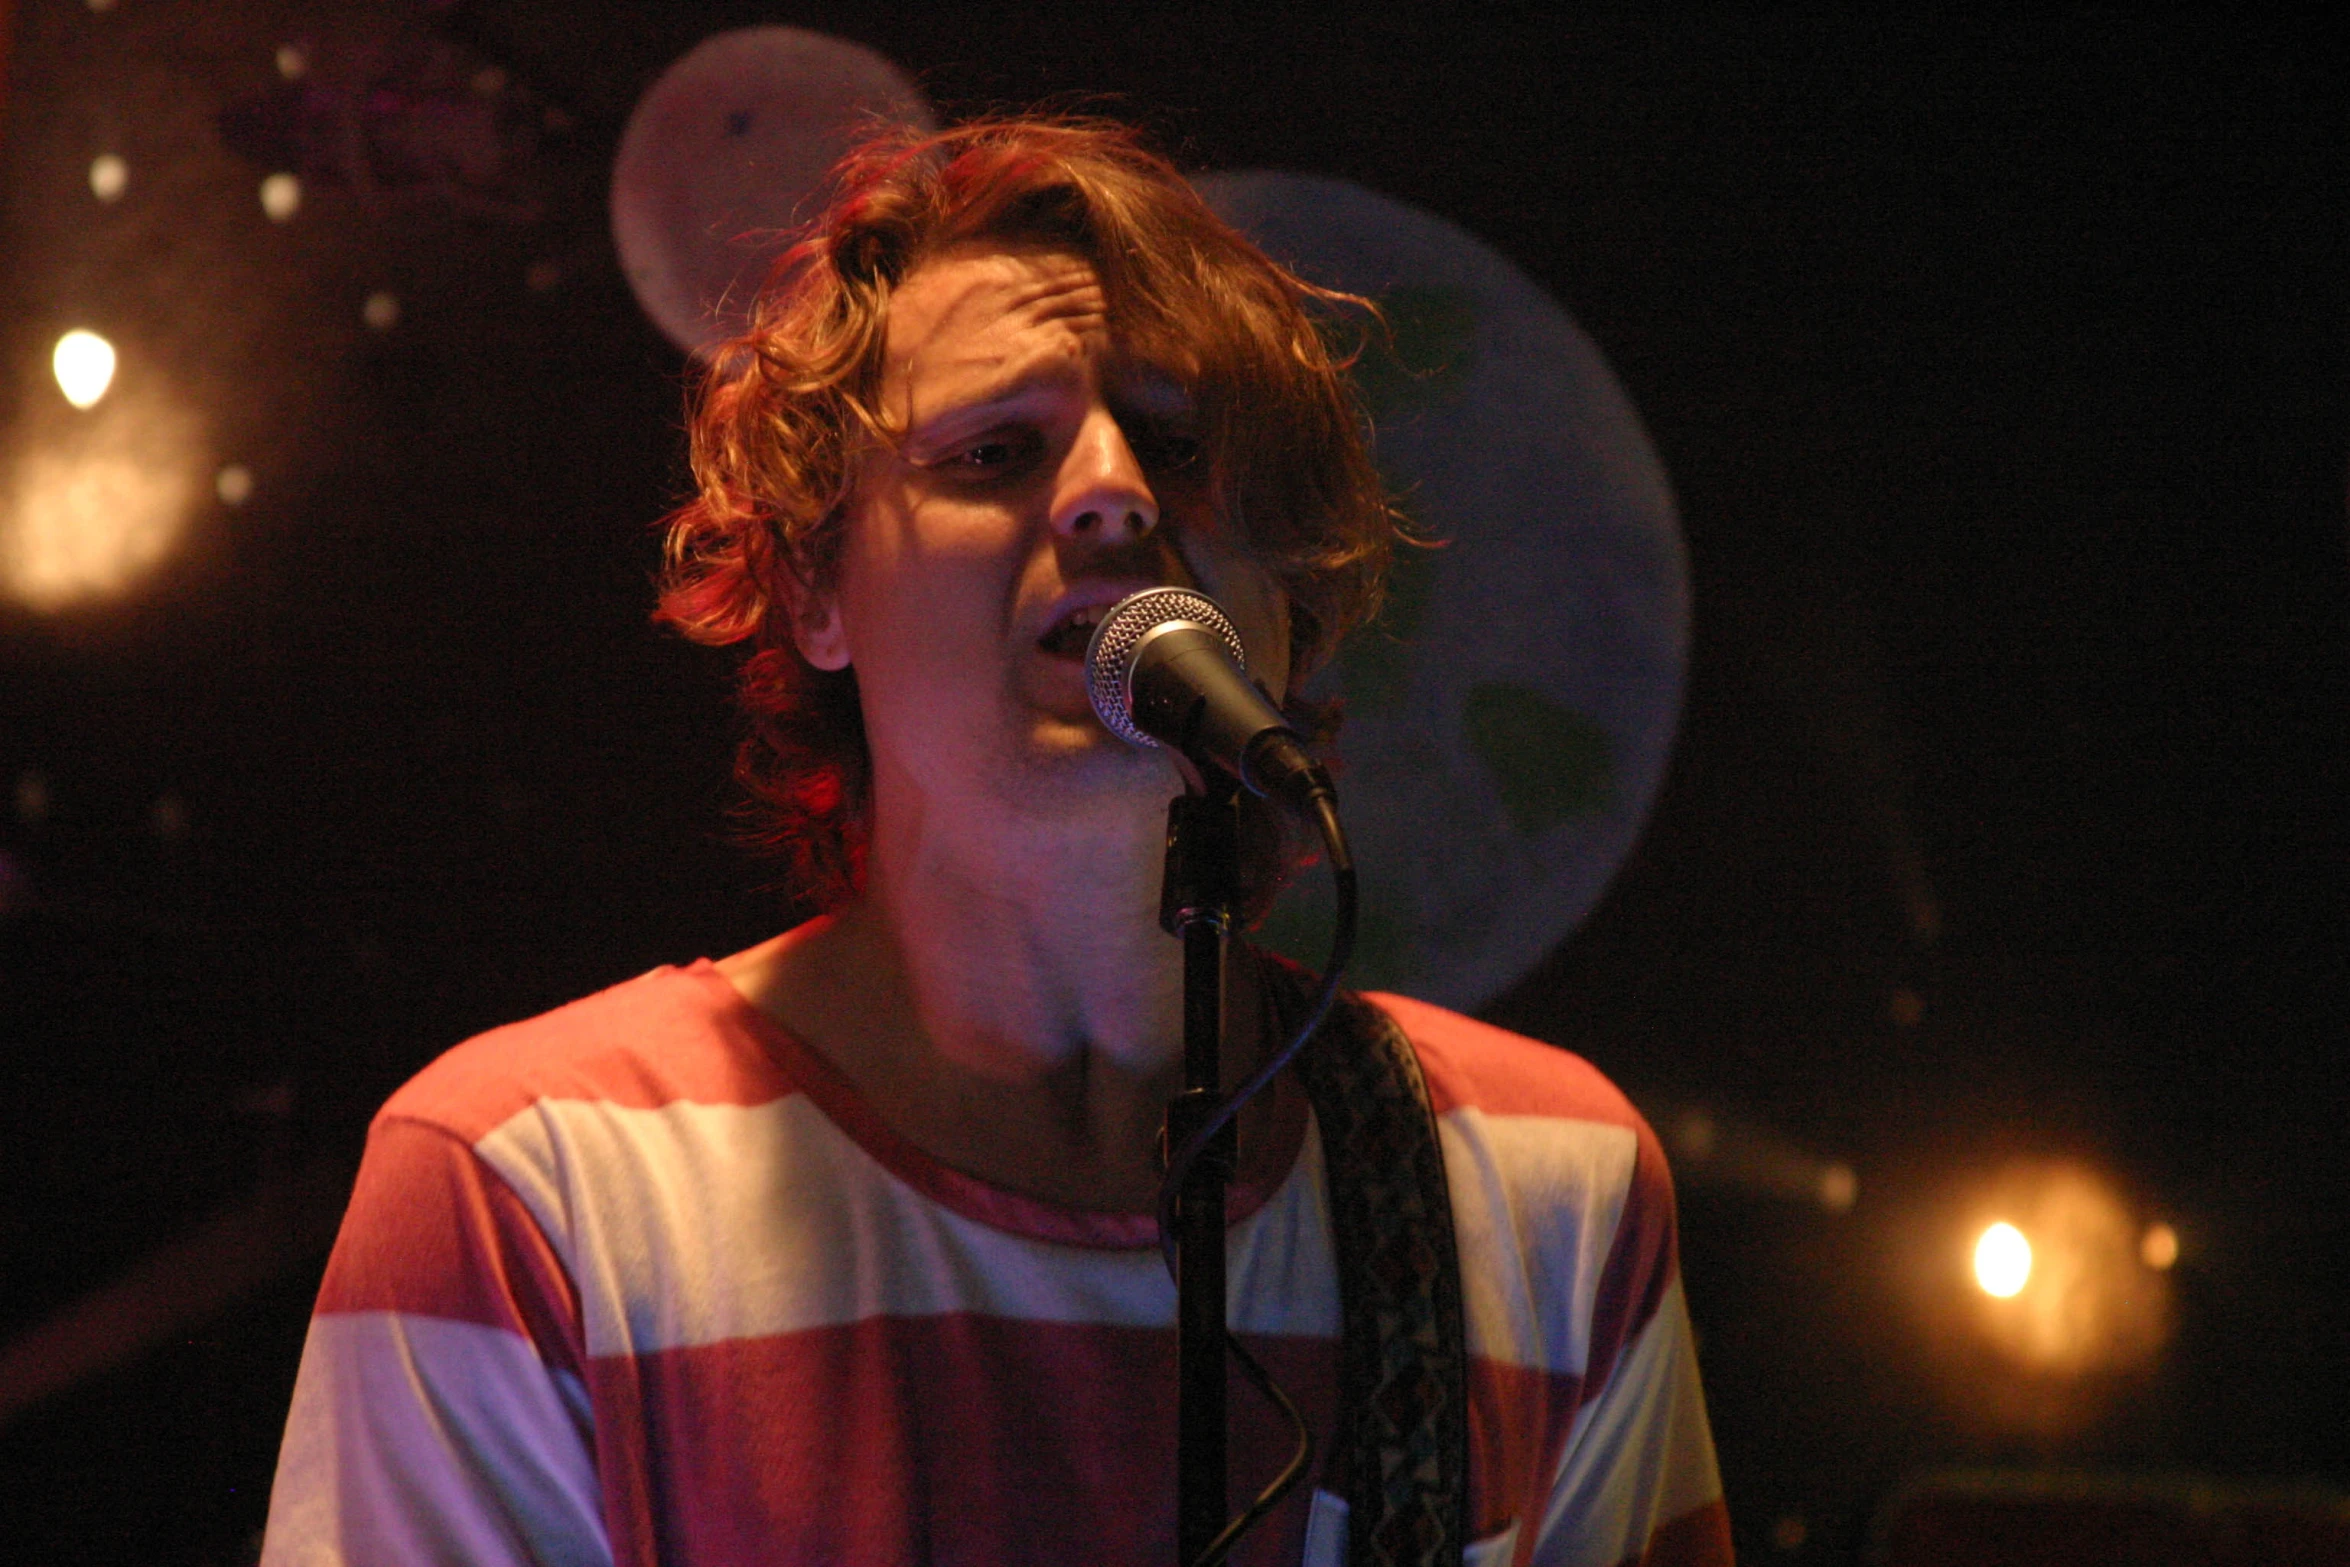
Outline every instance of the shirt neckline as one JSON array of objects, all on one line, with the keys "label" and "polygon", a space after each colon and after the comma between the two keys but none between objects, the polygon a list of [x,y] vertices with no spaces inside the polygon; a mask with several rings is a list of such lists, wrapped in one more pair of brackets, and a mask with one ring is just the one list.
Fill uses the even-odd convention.
[{"label": "shirt neckline", "polygon": [[[706,956],[675,973],[703,988],[716,1014],[776,1063],[790,1083],[865,1154],[902,1181],[949,1210],[987,1226],[1030,1239],[1091,1249],[1126,1250],[1158,1245],[1155,1214],[1074,1209],[1011,1190],[947,1166],[890,1127],[829,1059],[742,995]],[[1227,1227],[1237,1226],[1262,1208],[1296,1171],[1308,1117],[1304,1095],[1285,1071],[1270,1086],[1274,1099],[1268,1129],[1276,1154],[1255,1165],[1261,1175],[1235,1179],[1227,1194]]]}]

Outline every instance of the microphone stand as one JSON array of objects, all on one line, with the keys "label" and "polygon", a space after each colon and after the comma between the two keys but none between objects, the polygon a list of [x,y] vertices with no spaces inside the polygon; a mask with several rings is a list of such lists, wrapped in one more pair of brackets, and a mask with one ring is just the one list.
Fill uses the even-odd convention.
[{"label": "microphone stand", "polygon": [[[1190,1167],[1178,1194],[1178,1414],[1177,1523],[1179,1567],[1191,1567],[1216,1539],[1227,1523],[1226,1278],[1225,1196],[1236,1165],[1237,1127],[1228,1122]],[[1163,1147],[1170,1153],[1206,1122],[1221,1103],[1221,1058],[1225,1027],[1225,960],[1237,895],[1237,790],[1231,780],[1212,774],[1204,791],[1187,792],[1171,801],[1161,908],[1161,926],[1183,941],[1184,1090],[1169,1104]]]}]

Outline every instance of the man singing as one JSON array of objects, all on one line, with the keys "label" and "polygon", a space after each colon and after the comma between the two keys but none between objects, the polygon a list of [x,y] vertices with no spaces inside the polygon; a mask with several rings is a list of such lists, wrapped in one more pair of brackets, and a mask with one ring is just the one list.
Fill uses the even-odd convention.
[{"label": "man singing", "polygon": [[[743,780],[817,918],[729,959],[664,969],[457,1047],[383,1108],[313,1318],[275,1486],[268,1563],[1167,1563],[1175,1557],[1174,1291],[1154,1241],[1162,1119],[1181,1082],[1181,951],[1157,920],[1172,761],[1110,735],[1089,705],[1084,654],[1093,624],[1135,589],[1186,585],[1226,609],[1257,680],[1279,702],[1373,606],[1393,527],[1352,400],[1317,325],[1330,303],[1221,224],[1173,169],[1117,128],[1004,118],[866,146],[708,378],[692,427],[698,497],[671,519],[663,618],[702,642],[745,643]],[[1729,1543],[1677,1271],[1671,1190],[1655,1139],[1617,1092],[1574,1057],[1415,1002],[1377,998],[1411,1043],[1435,1118],[1458,1255],[1467,1355],[1467,1562],[1723,1563]],[[1242,1114],[1228,1240],[1232,1328],[1303,1410],[1327,1464],[1344,1398],[1329,1193],[1351,1176],[1289,1073]],[[1274,1051],[1294,974],[1238,945],[1229,978],[1228,1085]],[[1239,1547],[1247,1564],[1350,1560],[1333,1482],[1302,1487]],[[1251,1495],[1288,1457],[1291,1431],[1244,1393],[1231,1406],[1234,1492]],[[1243,831],[1245,902],[1260,913],[1284,871],[1284,835],[1260,814]]]}]

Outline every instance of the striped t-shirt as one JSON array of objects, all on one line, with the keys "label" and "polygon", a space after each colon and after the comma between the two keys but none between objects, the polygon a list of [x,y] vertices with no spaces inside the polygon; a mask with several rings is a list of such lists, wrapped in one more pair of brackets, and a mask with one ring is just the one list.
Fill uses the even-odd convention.
[{"label": "striped t-shirt", "polygon": [[[1173,1561],[1175,1296],[1145,1216],[1074,1211],[1008,1192],[942,1166],[894,1134],[835,1071],[702,963],[655,972],[449,1051],[382,1109],[314,1312],[271,1504],[263,1562],[395,1567],[424,1563],[1001,1564]],[[1656,1139],[1616,1089],[1575,1056],[1401,997],[1380,997],[1418,1051],[1438,1116],[1462,1264],[1470,1365],[1472,1563],[1726,1563],[1728,1532],[1677,1270],[1671,1187]],[[1340,1314],[1318,1140],[1301,1094],[1286,1084],[1271,1121],[1285,1151],[1275,1184],[1231,1194],[1230,1323],[1333,1447]],[[1344,1562],[1344,1504],[1302,1486],[1234,1557],[1257,1567]],[[1251,1389],[1232,1392],[1232,1495],[1250,1496],[1286,1462],[1292,1436]]]}]

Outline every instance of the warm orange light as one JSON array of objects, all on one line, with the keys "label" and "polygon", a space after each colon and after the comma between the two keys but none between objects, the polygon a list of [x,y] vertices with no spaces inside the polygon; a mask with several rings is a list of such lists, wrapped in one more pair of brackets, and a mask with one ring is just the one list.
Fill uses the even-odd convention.
[{"label": "warm orange light", "polygon": [[2167,1270],[2177,1262],[2180,1252],[2180,1240],[2175,1228],[2167,1223],[2158,1222],[2149,1226],[2142,1235],[2140,1249],[2141,1260],[2150,1268],[2157,1270]]},{"label": "warm orange light", "polygon": [[2012,1298],[2022,1291],[2031,1274],[2033,1258],[2031,1245],[2026,1237],[2011,1224],[2002,1221],[1989,1226],[1977,1240],[1973,1260],[1976,1282],[1987,1294],[2000,1299]]},{"label": "warm orange light", "polygon": [[115,349],[105,338],[87,330],[75,329],[62,335],[52,351],[52,369],[59,386],[68,402],[78,409],[89,409],[104,397],[114,377],[117,359]]},{"label": "warm orange light", "polygon": [[44,615],[124,594],[159,566],[177,548],[195,500],[204,458],[202,429],[153,374],[143,374],[80,413],[52,403],[5,432],[0,445],[0,595]]}]

